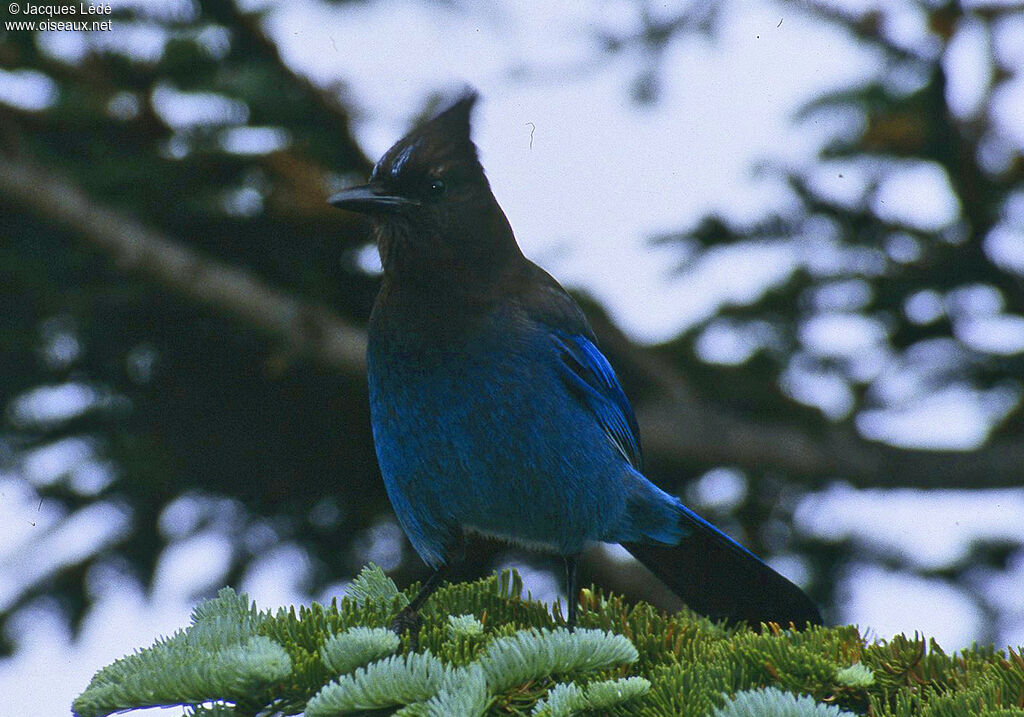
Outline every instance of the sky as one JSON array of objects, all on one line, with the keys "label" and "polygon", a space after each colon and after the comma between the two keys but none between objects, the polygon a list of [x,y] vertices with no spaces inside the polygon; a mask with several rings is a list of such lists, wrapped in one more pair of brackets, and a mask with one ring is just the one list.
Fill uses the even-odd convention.
[{"label": "sky", "polygon": [[[797,4],[734,0],[726,5],[717,40],[685,36],[667,45],[659,74],[661,94],[654,105],[638,106],[627,99],[639,62],[631,52],[610,59],[600,54],[581,26],[626,31],[638,22],[633,2],[518,3],[513,0],[433,6],[414,0],[325,6],[311,0],[243,0],[243,7],[271,7],[266,24],[288,63],[323,87],[338,87],[356,110],[355,134],[369,156],[377,157],[405,132],[429,93],[472,85],[483,95],[474,119],[474,134],[491,183],[526,253],[567,285],[583,288],[600,300],[624,329],[640,342],[665,340],[713,314],[724,303],[749,301],[809,258],[788,242],[712,252],[680,275],[678,250],[650,247],[650,237],[685,228],[712,210],[743,221],[788,201],[783,187],[752,172],[755,162],[767,159],[802,167],[843,124],[840,120],[793,125],[792,116],[801,103],[825,88],[847,85],[875,73],[880,59],[799,12]],[[14,658],[0,663],[0,694],[15,714],[61,715],[97,668],[186,624],[195,592],[221,586],[227,564],[228,538],[209,531],[181,538],[162,556],[151,596],[113,569],[94,579],[97,603],[73,645],[68,628],[45,603],[22,613],[11,625],[19,649]],[[874,493],[837,485],[804,499],[795,516],[799,529],[824,539],[867,541],[876,551],[929,568],[953,564],[977,537],[1015,539],[1024,533],[1024,490]],[[984,619],[955,588],[867,564],[853,566],[842,582],[847,604],[836,620],[856,623],[878,637],[920,630],[950,650],[969,645]],[[19,588],[10,578],[116,539],[124,519],[114,508],[78,519],[26,553],[29,531],[3,515],[23,515],[34,499],[19,476],[0,476],[0,526],[0,608]],[[857,425],[868,436],[905,444],[965,447],[983,441],[1000,397],[955,391],[894,413],[862,415]],[[888,210],[916,223],[944,222],[957,209],[942,176],[914,167],[884,189]],[[252,567],[241,586],[264,608],[309,600],[300,590],[307,563],[294,546],[281,545]],[[975,576],[999,604],[1020,617],[999,629],[1002,643],[1024,644],[1024,561],[1016,561],[1004,573]],[[82,467],[80,480],[102,486],[105,477],[88,444],[70,442],[37,457],[25,467],[39,482],[69,462]],[[809,345],[864,353],[880,340],[872,324],[849,322],[807,326]],[[968,37],[950,58],[956,103],[971,105],[977,65]],[[27,397],[23,410],[68,412],[99,398],[72,384],[57,395]],[[731,500],[743,487],[743,478],[723,468],[700,479],[696,489],[707,504]],[[23,101],[47,102],[45,82],[0,75],[0,101],[21,94]],[[196,105],[168,88],[152,101],[173,121],[188,122]],[[920,16],[896,11],[890,31],[911,43],[925,36]],[[1020,342],[1024,326],[977,328],[978,340]],[[129,43],[140,52],[158,52],[159,40],[140,32],[104,41]],[[234,136],[237,149],[285,141],[271,132]],[[555,597],[559,588],[545,574],[526,575],[535,595]],[[811,386],[827,410],[842,411],[844,396]],[[704,342],[710,353],[745,350],[713,335]],[[47,41],[72,53],[75,37],[51,37]],[[1003,240],[1010,261],[1020,258],[1015,237]],[[797,578],[801,565],[783,560],[777,567]],[[53,527],[59,518],[40,509],[39,522]],[[381,535],[382,560],[395,541]],[[229,103],[209,111],[237,112]]]},{"label": "sky", "polygon": [[[288,62],[326,87],[340,79],[357,109],[355,134],[371,157],[379,156],[404,132],[430,92],[472,85],[483,95],[474,118],[474,132],[488,176],[525,252],[568,284],[583,286],[596,295],[625,329],[642,341],[664,340],[713,313],[722,302],[750,299],[797,262],[779,249],[766,262],[764,254],[712,257],[686,282],[673,274],[673,250],[651,250],[648,239],[693,223],[710,210],[749,220],[780,201],[782,187],[753,177],[752,157],[790,162],[808,162],[827,135],[828,127],[794,129],[790,116],[799,105],[824,87],[841,85],[869,75],[877,59],[845,42],[839,33],[769,3],[728,3],[717,40],[693,37],[670,43],[665,53],[659,100],[651,106],[635,106],[627,95],[639,67],[634,53],[606,59],[580,27],[605,26],[621,32],[637,22],[633,2],[579,3],[567,12],[564,6],[509,2],[429,8],[413,0],[391,3],[382,19],[373,3],[340,10],[301,0],[283,7],[269,22]],[[357,53],[368,37],[400,38]]]}]

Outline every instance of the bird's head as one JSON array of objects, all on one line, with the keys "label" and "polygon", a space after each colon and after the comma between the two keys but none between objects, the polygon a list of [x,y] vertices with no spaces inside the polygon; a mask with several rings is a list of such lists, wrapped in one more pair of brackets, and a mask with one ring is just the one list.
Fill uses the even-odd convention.
[{"label": "bird's head", "polygon": [[494,278],[506,262],[521,256],[509,225],[491,191],[470,135],[470,114],[478,96],[470,91],[437,116],[416,128],[390,148],[376,164],[367,184],[346,189],[331,197],[329,202],[336,207],[365,214],[370,217],[386,275],[407,282],[450,282]]}]

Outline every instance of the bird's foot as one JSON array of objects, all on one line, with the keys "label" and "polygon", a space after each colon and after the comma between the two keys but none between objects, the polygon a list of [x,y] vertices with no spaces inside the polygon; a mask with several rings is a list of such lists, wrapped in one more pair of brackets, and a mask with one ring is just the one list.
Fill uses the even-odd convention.
[{"label": "bird's foot", "polygon": [[418,638],[422,623],[422,619],[417,610],[411,609],[407,606],[398,613],[392,622],[390,628],[394,633],[400,637],[407,631],[409,632],[409,642],[411,651],[416,651],[418,644]]},{"label": "bird's foot", "polygon": [[567,627],[569,632],[574,633],[577,626],[579,609],[578,604],[573,597],[570,597],[568,603]]}]

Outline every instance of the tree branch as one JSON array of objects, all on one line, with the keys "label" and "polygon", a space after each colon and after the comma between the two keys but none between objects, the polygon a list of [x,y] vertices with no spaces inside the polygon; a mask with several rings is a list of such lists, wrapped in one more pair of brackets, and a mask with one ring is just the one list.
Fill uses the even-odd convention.
[{"label": "tree branch", "polygon": [[643,429],[645,451],[658,461],[683,470],[694,466],[721,463],[751,470],[779,470],[810,487],[819,487],[841,478],[860,488],[885,487],[907,487],[927,489],[1018,487],[1024,484],[1024,443],[1003,437],[976,451],[942,451],[902,449],[866,440],[846,426],[830,426],[817,434],[795,426],[776,423],[756,423],[708,406],[660,401],[639,407],[638,420]]},{"label": "tree branch", "polygon": [[[610,326],[599,326],[599,332],[610,349],[659,389],[660,399],[641,405],[638,412],[648,459],[665,469],[689,470],[718,463],[754,470],[778,470],[813,488],[839,478],[861,487],[975,488],[1017,486],[1024,482],[1024,443],[1004,437],[975,452],[957,452],[904,450],[865,440],[847,426],[828,427],[816,433],[795,425],[755,422],[695,398],[674,369],[634,344]],[[353,376],[365,373],[365,331],[344,321],[324,305],[300,301],[268,285],[248,272],[203,255],[147,227],[123,213],[94,203],[78,186],[50,171],[8,156],[0,165],[0,190],[43,219],[59,223],[109,255],[122,271],[152,280],[194,303],[221,311],[286,347],[290,353],[310,358],[324,366]]]},{"label": "tree branch", "polygon": [[296,354],[303,355],[348,374],[362,374],[365,370],[366,333],[342,320],[324,305],[300,301],[267,285],[249,272],[208,257],[145,226],[128,215],[95,203],[75,184],[51,171],[9,156],[0,161],[0,191],[27,207],[41,218],[61,224],[109,255],[119,269],[127,273],[150,279],[198,305],[214,308],[257,330]]}]

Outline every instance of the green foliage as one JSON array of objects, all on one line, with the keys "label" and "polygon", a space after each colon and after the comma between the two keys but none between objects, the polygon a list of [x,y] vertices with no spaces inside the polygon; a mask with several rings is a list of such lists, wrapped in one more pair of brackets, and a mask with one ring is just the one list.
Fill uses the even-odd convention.
[{"label": "green foliage", "polygon": [[496,639],[488,647],[480,661],[489,685],[496,691],[504,691],[514,686],[538,679],[548,674],[567,674],[605,669],[621,663],[631,663],[637,660],[637,651],[625,637],[595,630],[577,629],[574,633],[561,628],[554,630],[543,629],[520,631],[510,636]]},{"label": "green foliage", "polygon": [[197,703],[220,699],[236,702],[245,702],[252,693],[288,676],[292,668],[289,655],[280,644],[257,634],[258,623],[266,617],[249,608],[247,597],[224,588],[218,597],[201,605],[194,611],[190,628],[158,642],[152,647],[121,659],[97,673],[86,690],[74,703],[74,713],[80,717],[95,717],[128,708],[175,703]]},{"label": "green foliage", "polygon": [[397,635],[388,629],[382,628],[356,627],[333,636],[326,641],[320,651],[320,655],[325,667],[339,675],[348,673],[360,666],[394,653],[400,648],[401,642]]},{"label": "green foliage", "polygon": [[768,687],[762,689],[745,691],[738,693],[729,699],[725,706],[715,711],[714,717],[854,717],[853,713],[841,711],[838,707],[819,703],[807,695],[796,696],[773,687]]},{"label": "green foliage", "polygon": [[[393,580],[387,577],[379,566],[369,564],[361,570],[359,574],[347,589],[347,593],[357,604],[362,605],[372,601],[385,601],[389,602],[397,597],[401,599],[399,591]],[[408,603],[407,597],[403,605]]]},{"label": "green foliage", "polygon": [[220,703],[212,705],[197,707],[187,713],[187,717],[238,717],[239,714],[232,706]]},{"label": "green foliage", "polygon": [[853,687],[864,687],[869,686],[874,683],[874,674],[869,668],[859,663],[857,663],[838,670],[836,676],[837,681],[842,684]]},{"label": "green foliage", "polygon": [[440,691],[450,673],[449,669],[438,659],[427,652],[421,654],[413,653],[402,656],[393,656],[359,669],[352,675],[343,677],[320,690],[308,703],[305,712],[308,717],[330,717],[362,711],[426,701]]},{"label": "green foliage", "polygon": [[452,615],[448,617],[449,625],[449,633],[452,639],[459,637],[475,637],[483,634],[484,628],[483,624],[472,615]]},{"label": "green foliage", "polygon": [[647,604],[629,605],[622,598],[584,590],[579,628],[573,633],[558,625],[545,605],[522,598],[520,578],[510,570],[476,582],[444,586],[423,606],[422,651],[412,652],[384,627],[408,599],[407,594],[365,587],[382,585],[379,568],[371,566],[362,572],[360,590],[332,604],[262,613],[228,588],[194,610],[191,627],[102,669],[72,707],[78,717],[102,717],[115,711],[153,705],[187,705],[196,717],[221,717],[276,713],[327,717],[369,711],[412,717],[591,714],[700,717],[870,715],[884,717],[1024,717],[1024,661],[1018,652],[977,647],[951,656],[918,636],[867,643],[854,627],[815,628],[793,633],[769,624],[761,633],[745,628],[724,628],[687,612],[667,616]]},{"label": "green foliage", "polygon": [[395,714],[405,717],[446,717],[450,715],[464,715],[468,717],[477,717],[485,714],[493,699],[489,693],[484,673],[479,664],[473,664],[466,668],[451,671],[438,693],[425,702],[409,705]]},{"label": "green foliage", "polygon": [[646,693],[650,688],[650,681],[640,677],[629,677],[616,680],[608,680],[590,683],[583,688],[571,683],[561,683],[554,686],[549,693],[548,697],[538,702],[531,714],[546,717],[565,717],[587,711],[604,710],[629,701]]}]

